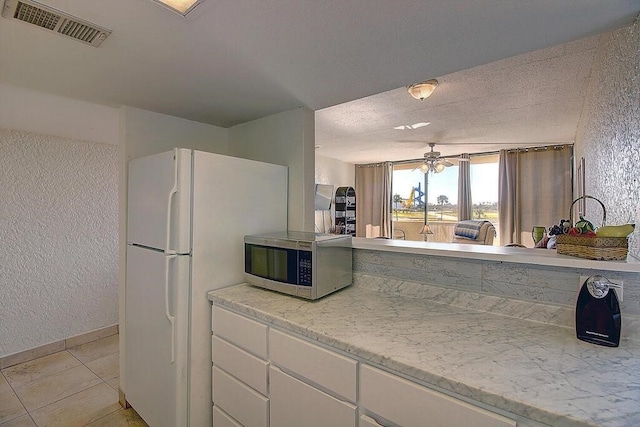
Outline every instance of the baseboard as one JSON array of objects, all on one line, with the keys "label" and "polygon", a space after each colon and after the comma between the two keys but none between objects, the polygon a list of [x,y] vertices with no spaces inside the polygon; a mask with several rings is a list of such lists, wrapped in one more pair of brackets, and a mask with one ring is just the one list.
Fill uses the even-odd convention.
[{"label": "baseboard", "polygon": [[55,353],[70,348],[113,335],[117,334],[119,329],[117,324],[101,328],[84,333],[37,347],[9,355],[0,357],[0,369],[2,369]]}]

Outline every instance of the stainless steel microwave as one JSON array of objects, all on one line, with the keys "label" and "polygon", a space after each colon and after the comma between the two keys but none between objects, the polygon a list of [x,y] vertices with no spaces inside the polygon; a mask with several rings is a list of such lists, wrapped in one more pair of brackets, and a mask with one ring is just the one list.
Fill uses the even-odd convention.
[{"label": "stainless steel microwave", "polygon": [[253,285],[309,299],[318,299],[330,293],[348,286],[352,283],[352,259],[351,236],[289,231],[283,232],[245,236],[244,240],[245,252],[245,280]]}]

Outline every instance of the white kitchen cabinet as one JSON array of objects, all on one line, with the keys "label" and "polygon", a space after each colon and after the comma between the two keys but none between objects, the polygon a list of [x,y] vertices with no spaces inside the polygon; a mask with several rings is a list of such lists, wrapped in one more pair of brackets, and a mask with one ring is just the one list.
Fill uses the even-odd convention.
[{"label": "white kitchen cabinet", "polygon": [[[427,388],[384,371],[366,365],[360,364],[360,379],[359,383],[361,412],[365,412],[373,418],[377,415],[383,419],[404,427],[421,427],[425,426],[446,427],[472,426],[477,427],[516,427],[516,421]],[[379,423],[384,426],[384,421]]]},{"label": "white kitchen cabinet", "polygon": [[212,338],[212,345],[213,365],[220,368],[249,386],[264,395],[268,395],[268,381],[267,377],[268,373],[268,362],[257,357],[241,349],[214,335]]},{"label": "white kitchen cabinet", "polygon": [[356,403],[357,398],[356,392],[357,386],[357,360],[346,357],[280,331],[270,328],[269,333],[269,350],[271,363],[281,367],[288,371],[294,372],[304,378],[335,393],[342,398]]},{"label": "white kitchen cabinet", "polygon": [[263,359],[267,359],[267,326],[263,324],[220,307],[214,304],[212,310],[212,328],[213,334],[224,339],[249,352]]},{"label": "white kitchen cabinet", "polygon": [[[359,419],[359,427],[384,427],[383,425],[379,423],[375,420],[363,414],[362,414]],[[216,427],[218,427],[217,424]]]},{"label": "white kitchen cabinet", "polygon": [[269,427],[269,399],[244,384],[229,374],[214,366],[213,369],[213,378],[214,404],[244,426],[251,427]]},{"label": "white kitchen cabinet", "polygon": [[355,427],[357,422],[357,407],[349,402],[344,402],[286,374],[276,367],[271,366],[269,370],[270,380],[270,420],[272,427],[280,426],[284,427],[291,426],[320,427],[332,426],[349,427]]},{"label": "white kitchen cabinet", "polygon": [[321,346],[308,340],[277,329],[214,304],[212,311],[213,411],[214,427],[295,427],[299,426],[382,427],[389,426],[412,427],[457,427],[462,426],[485,427],[515,427],[517,421],[428,388]]},{"label": "white kitchen cabinet", "polygon": [[237,422],[232,418],[216,406],[213,406],[213,427],[242,427],[242,425]]},{"label": "white kitchen cabinet", "polygon": [[212,377],[213,425],[217,427],[237,426],[258,427],[269,427],[269,415],[267,341],[268,326],[215,305],[212,309]]}]

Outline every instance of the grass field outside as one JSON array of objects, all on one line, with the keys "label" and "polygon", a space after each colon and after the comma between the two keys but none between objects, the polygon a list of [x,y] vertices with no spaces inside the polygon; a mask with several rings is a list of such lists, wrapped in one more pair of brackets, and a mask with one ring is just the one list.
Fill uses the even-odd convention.
[{"label": "grass field outside", "polygon": [[[428,221],[458,222],[458,214],[457,209],[454,209],[445,207],[443,210],[430,208],[428,212]],[[394,209],[392,212],[393,216],[393,220],[409,220],[424,221],[424,210],[418,210]],[[481,212],[474,210],[474,215],[472,219],[479,219],[494,222],[498,221],[498,214],[497,210],[488,210],[488,209]]]}]

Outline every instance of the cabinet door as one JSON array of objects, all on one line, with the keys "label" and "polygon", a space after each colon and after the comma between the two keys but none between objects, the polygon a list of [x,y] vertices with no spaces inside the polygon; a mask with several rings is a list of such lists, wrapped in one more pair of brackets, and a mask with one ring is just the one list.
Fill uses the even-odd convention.
[{"label": "cabinet door", "polygon": [[339,400],[317,389],[284,373],[280,370],[272,366],[269,370],[270,374],[270,416],[271,426],[294,426],[317,427],[337,426],[344,427],[356,427],[357,417],[357,406]]},{"label": "cabinet door", "polygon": [[516,421],[427,388],[386,372],[361,364],[360,371],[360,403],[362,408],[404,427],[421,427],[425,426],[440,427],[456,427],[463,426],[486,427],[516,427]]}]

